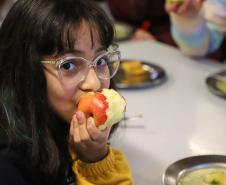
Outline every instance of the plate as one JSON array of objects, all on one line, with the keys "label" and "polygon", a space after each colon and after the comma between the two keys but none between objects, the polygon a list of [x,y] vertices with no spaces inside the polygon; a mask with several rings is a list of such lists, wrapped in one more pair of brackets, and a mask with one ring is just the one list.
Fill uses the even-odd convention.
[{"label": "plate", "polygon": [[118,41],[122,41],[130,39],[133,34],[135,30],[136,29],[128,24],[121,22],[116,22],[114,23],[115,31],[115,38],[114,38],[116,42]]},{"label": "plate", "polygon": [[[215,168],[226,169],[226,156],[222,155],[201,155],[197,156],[194,156],[182,159],[172,164],[168,167],[163,175],[163,176],[162,180],[164,185],[180,185],[178,184],[180,177],[181,177],[187,173],[195,170],[211,168]],[[192,184],[195,185],[197,184]]]},{"label": "plate", "polygon": [[117,88],[122,89],[132,89],[152,87],[160,84],[165,81],[166,77],[166,74],[163,68],[155,64],[148,62],[137,60],[132,60],[128,59],[126,60],[122,60],[118,72],[114,78],[114,82],[115,82]]},{"label": "plate", "polygon": [[214,94],[225,99],[226,99],[226,81],[222,81],[221,78],[222,77],[226,79],[226,71],[225,70],[218,73],[216,73],[208,77],[207,76],[206,83],[210,91]]}]

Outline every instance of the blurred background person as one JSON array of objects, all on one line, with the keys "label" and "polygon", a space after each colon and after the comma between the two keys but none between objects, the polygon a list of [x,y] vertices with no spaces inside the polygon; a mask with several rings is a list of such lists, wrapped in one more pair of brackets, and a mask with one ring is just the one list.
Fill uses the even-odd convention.
[{"label": "blurred background person", "polygon": [[164,42],[170,44],[174,44],[173,40],[170,34],[170,24],[169,17],[167,13],[164,8],[165,0],[122,0],[124,1],[118,0],[95,0],[102,4],[108,5],[107,10],[111,13],[111,17],[117,22],[123,22],[128,24],[136,28],[132,39],[145,40],[156,40]]},{"label": "blurred background person", "polygon": [[196,57],[210,56],[218,60],[224,60],[226,55],[224,51],[226,48],[225,40],[226,24],[226,0],[184,0],[183,2],[173,3],[169,2],[165,4],[165,8],[168,13],[169,11],[170,19],[171,17],[172,29],[171,27],[173,37],[183,53],[189,56]]},{"label": "blurred background person", "polygon": [[141,33],[145,33],[146,32],[151,35],[157,40],[164,42],[169,43],[170,34],[169,23],[169,19],[167,14],[165,10],[164,9],[164,0],[122,0],[124,1],[118,0],[106,0],[115,19],[115,20],[125,22],[135,27],[139,30],[143,30],[139,32]]}]

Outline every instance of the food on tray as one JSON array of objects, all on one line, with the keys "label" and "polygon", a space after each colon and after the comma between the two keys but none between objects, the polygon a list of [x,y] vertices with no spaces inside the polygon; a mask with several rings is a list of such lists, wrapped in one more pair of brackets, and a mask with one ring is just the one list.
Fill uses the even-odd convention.
[{"label": "food on tray", "polygon": [[182,176],[179,180],[179,181],[178,185],[226,185],[226,169],[224,168],[217,167],[215,168],[208,168],[200,169],[189,172]]},{"label": "food on tray", "polygon": [[118,28],[116,32],[116,37],[119,39],[121,39],[127,36],[127,34],[126,30],[122,28]]},{"label": "food on tray", "polygon": [[222,91],[222,92],[226,94],[226,81],[218,81],[216,85],[218,89]]},{"label": "food on tray", "polygon": [[102,92],[90,92],[83,95],[80,100],[78,106],[78,110],[84,112],[84,113],[87,118],[91,116],[94,118],[96,126],[101,129],[101,130],[111,126],[116,123],[123,119],[126,107],[126,102],[125,100],[119,93],[112,89],[103,89]]},{"label": "food on tray", "polygon": [[140,61],[134,60],[130,60],[132,61],[127,61],[122,63],[121,65],[121,69],[123,74],[123,77],[125,84],[126,82],[131,83],[138,83],[143,82],[149,79],[149,76],[150,72],[146,69],[144,68],[142,63]]},{"label": "food on tray", "polygon": [[117,22],[119,23],[115,23],[115,35],[116,39],[120,40],[127,39],[132,35],[133,31],[133,27],[132,27],[129,25],[125,23],[123,23]]}]

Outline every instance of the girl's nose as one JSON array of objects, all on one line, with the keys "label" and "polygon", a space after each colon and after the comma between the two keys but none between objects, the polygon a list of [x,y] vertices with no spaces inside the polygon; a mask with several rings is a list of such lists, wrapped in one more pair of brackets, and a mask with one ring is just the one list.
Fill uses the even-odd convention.
[{"label": "girl's nose", "polygon": [[94,69],[92,67],[88,72],[88,73],[84,81],[80,84],[80,88],[84,91],[99,91],[97,90],[101,89],[101,84],[100,80],[97,75]]}]

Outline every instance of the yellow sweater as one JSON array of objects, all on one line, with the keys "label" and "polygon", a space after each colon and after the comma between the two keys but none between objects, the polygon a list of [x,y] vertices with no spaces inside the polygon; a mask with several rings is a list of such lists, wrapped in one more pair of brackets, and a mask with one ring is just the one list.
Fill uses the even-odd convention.
[{"label": "yellow sweater", "polygon": [[73,164],[73,170],[76,176],[76,184],[79,185],[134,185],[134,183],[132,175],[126,159],[122,152],[118,150],[114,149],[110,147],[108,156],[106,157],[102,160],[95,163],[87,163],[83,162],[80,160],[76,160]]}]

